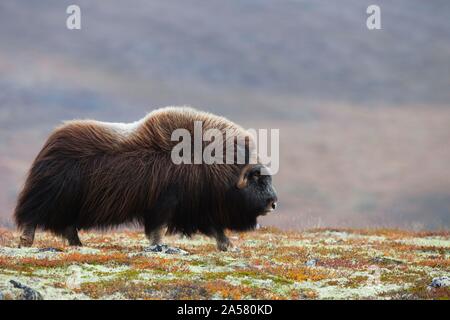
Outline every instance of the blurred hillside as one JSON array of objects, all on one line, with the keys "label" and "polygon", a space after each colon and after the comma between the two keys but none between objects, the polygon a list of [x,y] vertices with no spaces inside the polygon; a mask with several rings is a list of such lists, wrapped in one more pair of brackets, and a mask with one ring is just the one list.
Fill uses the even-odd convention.
[{"label": "blurred hillside", "polygon": [[15,200],[28,168],[51,130],[63,120],[75,118],[94,118],[106,121],[132,122],[159,106],[186,104],[223,115],[249,128],[280,128],[281,150],[280,172],[274,180],[279,193],[281,215],[265,218],[261,223],[293,228],[320,226],[399,226],[409,228],[448,228],[450,224],[450,89],[450,3],[444,0],[422,1],[418,0],[376,1],[382,8],[382,31],[368,31],[365,24],[367,7],[372,1],[359,0],[269,1],[265,0],[227,1],[154,1],[134,0],[126,2],[116,0],[106,3],[99,1],[77,1],[82,11],[82,31],[70,31],[65,28],[66,8],[72,1],[12,1],[0,3],[0,218],[8,226]]}]

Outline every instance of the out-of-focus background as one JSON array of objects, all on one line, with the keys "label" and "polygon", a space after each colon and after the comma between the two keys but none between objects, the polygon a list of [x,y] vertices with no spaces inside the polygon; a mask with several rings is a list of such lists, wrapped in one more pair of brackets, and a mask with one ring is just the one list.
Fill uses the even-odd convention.
[{"label": "out-of-focus background", "polygon": [[[280,128],[280,171],[274,178],[280,200],[280,214],[262,219],[260,223],[291,229],[318,227],[397,227],[419,229],[448,229],[450,225],[450,2],[446,0],[369,0],[270,0],[198,0],[22,1],[0,1],[0,219],[3,226],[13,226],[11,217],[16,198],[32,161],[52,129],[64,120],[76,118],[93,118],[105,121],[125,122],[137,120],[155,108],[168,105],[190,105],[222,115],[248,128]],[[381,6],[382,30],[369,31],[366,27],[366,9],[371,3]],[[77,3],[81,8],[82,30],[66,29],[66,7]]]}]

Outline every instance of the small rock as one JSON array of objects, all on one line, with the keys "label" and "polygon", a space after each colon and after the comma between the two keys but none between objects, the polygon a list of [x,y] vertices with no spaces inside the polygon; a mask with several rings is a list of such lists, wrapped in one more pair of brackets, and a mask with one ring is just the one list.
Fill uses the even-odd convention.
[{"label": "small rock", "polygon": [[308,260],[305,264],[306,266],[311,267],[315,267],[318,261],[318,259],[312,259]]},{"label": "small rock", "polygon": [[171,254],[175,254],[186,255],[190,254],[188,252],[178,248],[172,247],[167,246],[169,245],[163,244],[156,244],[158,245],[153,245],[144,249],[145,252],[149,252]]},{"label": "small rock", "polygon": [[14,280],[10,280],[10,282],[15,288],[22,289],[23,291],[22,296],[21,296],[23,300],[43,300],[43,298],[41,294],[37,291],[33,289]]},{"label": "small rock", "polygon": [[38,249],[38,252],[51,252],[53,253],[62,252],[64,251],[58,248],[49,247],[47,248],[42,248]]},{"label": "small rock", "polygon": [[450,287],[450,277],[446,276],[442,276],[442,277],[433,278],[431,283],[428,287],[435,288]]}]

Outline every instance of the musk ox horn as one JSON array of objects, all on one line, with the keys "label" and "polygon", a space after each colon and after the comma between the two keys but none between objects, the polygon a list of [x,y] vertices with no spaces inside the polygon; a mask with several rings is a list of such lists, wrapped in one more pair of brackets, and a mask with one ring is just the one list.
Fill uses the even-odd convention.
[{"label": "musk ox horn", "polygon": [[261,173],[265,175],[272,175],[271,170],[267,167],[263,165],[257,164],[246,164],[248,165],[244,166],[240,173],[238,181],[236,185],[237,188],[240,189],[247,187],[248,183],[248,176],[249,172],[256,168],[259,168]]},{"label": "musk ox horn", "polygon": [[256,164],[247,164],[242,170],[239,176],[238,182],[236,183],[236,187],[239,189],[244,189],[248,184],[248,176],[250,172],[256,169],[260,169],[261,171],[265,170],[267,171],[263,171],[268,173],[266,173],[267,175],[270,171],[264,166]]},{"label": "musk ox horn", "polygon": [[241,172],[237,183],[236,186],[238,189],[242,189],[246,187],[248,182],[248,173],[252,167],[252,165],[248,164],[243,168]]}]

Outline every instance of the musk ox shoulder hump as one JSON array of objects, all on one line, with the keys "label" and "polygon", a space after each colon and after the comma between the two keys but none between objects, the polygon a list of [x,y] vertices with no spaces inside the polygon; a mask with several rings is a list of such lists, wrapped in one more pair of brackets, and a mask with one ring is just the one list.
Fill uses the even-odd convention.
[{"label": "musk ox shoulder hump", "polygon": [[243,128],[223,117],[206,112],[199,111],[190,107],[166,107],[152,111],[140,120],[130,123],[107,122],[92,120],[73,120],[65,122],[55,130],[49,139],[47,144],[53,144],[63,149],[72,150],[90,155],[96,152],[107,152],[112,153],[130,150],[148,150],[169,153],[178,142],[171,140],[172,133],[177,129],[187,129],[193,137],[194,133],[194,121],[201,121],[203,130],[212,128],[221,130],[224,134],[227,130],[232,136],[247,136],[247,132]]}]

